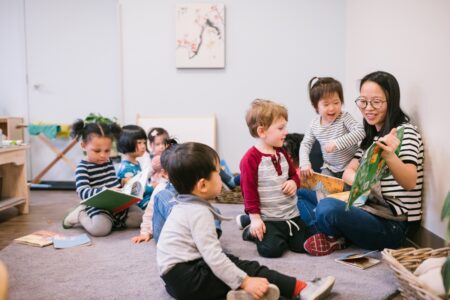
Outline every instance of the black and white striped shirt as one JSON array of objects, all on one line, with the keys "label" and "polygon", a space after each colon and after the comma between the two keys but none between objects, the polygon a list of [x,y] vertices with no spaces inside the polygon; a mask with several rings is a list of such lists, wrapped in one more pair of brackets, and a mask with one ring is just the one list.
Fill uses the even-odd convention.
[{"label": "black and white striped shirt", "polygon": [[[118,187],[120,186],[120,182],[117,176],[113,165],[111,161],[103,164],[97,164],[82,160],[78,165],[75,172],[76,190],[81,200],[87,199],[107,188]],[[94,216],[100,214],[105,214],[109,216],[115,227],[124,227],[125,220],[127,215],[127,210],[114,214],[109,211],[87,206],[86,211],[88,216],[92,218]]]},{"label": "black and white striped shirt", "polygon": [[[424,149],[421,136],[416,127],[409,123],[406,123],[401,126],[404,126],[404,131],[403,140],[400,147],[399,158],[406,164],[414,164],[417,168],[417,175],[416,184],[414,188],[408,191],[403,188],[391,175],[381,180],[381,192],[384,198],[391,208],[392,212],[397,216],[404,214],[407,214],[407,221],[421,221],[422,209],[423,171]],[[359,148],[354,158],[359,160],[363,157],[364,151]],[[379,140],[377,136],[374,140]]]},{"label": "black and white striped shirt", "polygon": [[[300,152],[299,156],[301,168],[311,164],[309,157],[310,152],[315,140],[318,140],[320,144],[324,162],[323,168],[327,168],[336,173],[342,172],[353,157],[358,148],[358,144],[365,136],[365,132],[363,126],[359,123],[347,112],[342,112],[333,123],[325,126],[321,126],[321,119],[320,115],[314,118],[310,125],[309,130],[305,135],[300,147]],[[333,141],[336,143],[336,150],[332,153],[327,153],[325,150],[325,145]]]}]

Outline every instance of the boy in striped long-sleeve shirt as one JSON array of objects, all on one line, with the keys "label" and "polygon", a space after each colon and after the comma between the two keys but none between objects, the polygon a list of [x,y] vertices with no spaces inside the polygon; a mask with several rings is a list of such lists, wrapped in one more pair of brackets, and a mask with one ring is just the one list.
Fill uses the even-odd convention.
[{"label": "boy in striped long-sleeve shirt", "polygon": [[[107,188],[119,188],[120,183],[110,158],[110,154],[113,138],[120,133],[120,127],[116,124],[85,123],[84,121],[78,120],[72,126],[72,136],[75,138],[81,138],[81,145],[87,156],[78,165],[76,171],[76,190],[81,200],[87,199]],[[94,236],[105,236],[109,234],[113,228],[134,227],[138,227],[143,213],[139,207],[135,206],[118,213],[112,213],[106,210],[96,208],[83,205],[79,205],[66,216],[63,220],[63,227],[67,229],[77,225],[81,224],[88,233]]]},{"label": "boy in striped long-sleeve shirt", "polygon": [[358,147],[359,142],[365,137],[364,127],[360,124],[347,112],[342,112],[343,96],[342,86],[339,81],[329,77],[318,78],[314,76],[309,83],[309,93],[311,102],[313,106],[318,114],[312,121],[309,129],[306,133],[300,147],[300,167],[302,176],[310,176],[313,172],[309,158],[310,151],[316,139],[320,142],[324,162],[321,173],[327,175],[341,178],[344,170],[347,165],[353,157]]},{"label": "boy in striped long-sleeve shirt", "polygon": [[300,180],[291,160],[282,146],[287,133],[287,126],[288,113],[285,107],[268,100],[257,99],[253,101],[246,115],[246,121],[252,136],[257,139],[257,143],[247,151],[240,163],[241,179],[241,187],[246,213],[250,215],[251,224],[243,232],[243,239],[254,241],[257,245],[257,252],[264,257],[279,257],[288,249],[297,252],[304,252],[303,243],[310,234],[299,215],[296,192],[300,185]]}]

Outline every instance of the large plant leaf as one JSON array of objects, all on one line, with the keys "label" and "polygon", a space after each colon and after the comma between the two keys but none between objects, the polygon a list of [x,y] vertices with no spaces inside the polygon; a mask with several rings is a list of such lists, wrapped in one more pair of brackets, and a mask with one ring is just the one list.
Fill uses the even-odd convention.
[{"label": "large plant leaf", "polygon": [[450,216],[450,191],[449,191],[444,201],[444,205],[441,212],[441,220],[444,220],[445,218]]},{"label": "large plant leaf", "polygon": [[447,295],[450,287],[450,256],[448,256],[443,266],[442,265],[441,273],[442,275],[445,292]]}]

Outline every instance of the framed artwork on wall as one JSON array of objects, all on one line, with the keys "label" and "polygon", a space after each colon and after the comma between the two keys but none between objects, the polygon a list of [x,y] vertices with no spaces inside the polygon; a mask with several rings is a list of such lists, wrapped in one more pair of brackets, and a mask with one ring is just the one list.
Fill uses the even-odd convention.
[{"label": "framed artwork on wall", "polygon": [[189,4],[178,4],[176,7],[176,68],[224,68],[225,64],[225,8],[224,4],[210,3],[193,3]]}]

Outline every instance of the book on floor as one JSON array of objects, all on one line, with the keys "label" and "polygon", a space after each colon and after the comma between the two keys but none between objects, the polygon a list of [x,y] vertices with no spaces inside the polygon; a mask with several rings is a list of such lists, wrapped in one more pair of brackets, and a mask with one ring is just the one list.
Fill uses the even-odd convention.
[{"label": "book on floor", "polygon": [[[347,204],[349,208],[361,195],[367,192],[376,184],[381,181],[381,179],[386,177],[391,174],[385,160],[381,156],[382,148],[375,143],[373,143],[367,150],[361,160],[353,183],[351,189]],[[398,157],[403,138],[404,126],[397,127],[397,138],[401,141],[395,152]]]},{"label": "book on floor", "polygon": [[14,239],[14,242],[22,244],[29,245],[37,247],[44,247],[52,244],[53,243],[52,238],[58,236],[63,236],[59,233],[54,232],[52,231],[44,230],[40,230],[30,234]]},{"label": "book on floor", "polygon": [[87,234],[79,234],[81,235],[69,236],[55,236],[53,239],[53,244],[55,249],[61,249],[74,247],[82,245],[90,245],[91,241]]},{"label": "book on floor", "polygon": [[347,254],[336,259],[334,260],[337,262],[362,269],[366,269],[380,263],[380,260],[372,257],[367,256],[374,253],[378,251],[368,251],[370,252],[360,253],[353,253]]},{"label": "book on floor", "polygon": [[329,176],[314,172],[312,176],[306,177],[301,177],[301,187],[311,189],[320,192],[326,196],[330,194],[338,193],[343,192],[345,183],[342,179],[330,176]]},{"label": "book on floor", "polygon": [[82,204],[98,208],[108,210],[115,213],[122,211],[137,203],[142,200],[145,189],[147,184],[148,176],[149,171],[146,169],[136,175],[128,181],[126,185],[120,190],[112,189],[106,189],[85,200],[80,203]]}]

